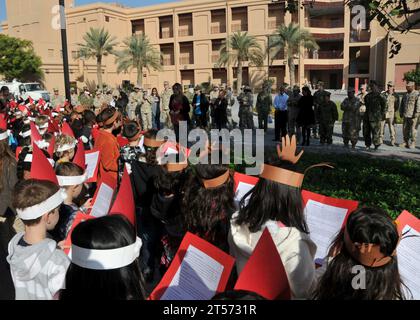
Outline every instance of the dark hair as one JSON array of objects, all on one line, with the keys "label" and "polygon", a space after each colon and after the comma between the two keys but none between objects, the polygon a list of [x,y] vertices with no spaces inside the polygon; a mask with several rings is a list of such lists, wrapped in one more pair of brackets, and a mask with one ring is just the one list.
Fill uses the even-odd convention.
[{"label": "dark hair", "polygon": [[218,188],[206,189],[203,184],[202,179],[213,179],[219,177],[225,173],[229,168],[222,165],[210,165],[200,164],[195,167],[195,174],[192,174],[186,185],[185,195],[183,201],[183,212],[184,226],[186,230],[196,234],[217,245],[221,242],[225,241],[226,231],[224,229],[229,222],[232,214],[235,210],[234,197],[234,182],[231,174],[229,180]]},{"label": "dark hair", "polygon": [[133,121],[128,121],[130,122],[125,123],[123,129],[123,136],[127,138],[127,139],[131,139],[137,135],[141,129],[141,128],[137,122]]},{"label": "dark hair", "polygon": [[[4,175],[5,170],[10,168],[11,164],[16,164],[15,156],[13,154],[8,144],[8,139],[7,139],[0,141],[0,194],[3,190],[3,184],[5,173]],[[4,131],[0,129],[0,133],[4,133]]]},{"label": "dark hair", "polygon": [[42,139],[47,142],[50,142],[54,136],[52,133],[47,132],[42,135]]},{"label": "dark hair", "polygon": [[302,94],[306,92],[307,94],[307,96],[311,96],[312,94],[310,89],[308,88],[310,87],[304,86],[302,89]]},{"label": "dark hair", "polygon": [[97,123],[102,123],[103,125],[101,126],[105,129],[108,129],[113,127],[114,123],[107,125],[103,124],[112,117],[114,116],[114,115],[117,111],[118,110],[112,107],[107,107],[109,108],[106,108],[98,115],[96,119]]},{"label": "dark hair", "polygon": [[[28,148],[31,144],[31,135],[27,137],[21,137],[18,133],[18,140],[19,146],[24,147],[28,146]],[[21,132],[26,132],[31,130],[31,128],[29,124],[24,124],[21,129]]]},{"label": "dark hair", "polygon": [[96,116],[94,112],[90,110],[86,110],[83,115],[83,121],[84,125],[92,125],[96,123]]},{"label": "dark hair", "polygon": [[[331,299],[338,300],[348,300],[352,299],[369,300],[384,300],[405,299],[402,288],[403,284],[399,275],[397,258],[395,257],[387,264],[381,267],[364,267],[365,272],[366,286],[363,290],[352,288],[352,282],[355,275],[352,271],[353,267],[362,265],[349,254],[344,243],[344,230],[341,231],[333,242],[331,248],[340,248],[340,252],[328,263],[327,268],[320,280],[314,294],[314,299],[325,300]],[[399,235],[395,224],[392,219],[386,212],[381,209],[371,208],[360,208],[351,214],[348,219],[346,225],[350,238],[353,242],[378,244],[382,253],[390,256],[396,248],[399,240]]]},{"label": "dark hair", "polygon": [[[157,152],[158,148],[155,148],[144,146],[146,152],[145,155],[146,162],[151,165],[157,165],[156,150]],[[151,129],[153,130],[150,130],[144,134],[144,137],[150,139],[156,139],[158,132],[156,129]]]},{"label": "dark hair", "polygon": [[[241,200],[239,214],[236,220],[236,225],[242,225],[246,224],[251,232],[255,232],[260,231],[263,225],[269,220],[280,221],[288,227],[293,227],[304,233],[309,233],[304,214],[303,202],[300,189],[282,184],[262,178],[261,177],[256,186],[245,195]],[[291,171],[296,171],[296,166],[288,162],[282,161],[276,163],[276,166]],[[246,205],[246,199],[250,196],[248,203]]]},{"label": "dark hair", "polygon": [[154,185],[157,191],[162,194],[167,195],[175,194],[179,194],[183,192],[185,182],[188,175],[188,169],[178,172],[168,172],[164,167],[160,167],[156,176],[154,179]]},{"label": "dark hair", "polygon": [[[65,285],[66,289],[61,292],[60,299],[65,300],[95,299],[108,300],[141,300],[145,299],[145,294],[144,283],[139,266],[138,258],[131,264],[121,268],[110,270],[94,270],[83,268],[72,263],[67,272]],[[115,249],[125,247],[133,244],[136,240],[136,232],[128,219],[121,215],[111,215],[103,217],[89,220],[79,224],[72,233],[71,238],[73,244],[82,248],[102,250],[103,249]]]},{"label": "dark hair", "polygon": [[83,175],[84,171],[82,168],[75,164],[70,162],[65,162],[58,164],[55,171],[57,176],[79,176]]},{"label": "dark hair", "polygon": [[82,135],[83,125],[83,121],[79,119],[76,119],[72,121],[71,125],[71,129],[72,129],[74,133],[76,138],[78,138]]},{"label": "dark hair", "polygon": [[[25,209],[36,205],[46,200],[59,191],[59,187],[55,184],[49,181],[30,179],[19,182],[15,187],[13,194],[12,203],[13,207],[17,209]],[[30,226],[38,224],[42,217],[31,220],[22,220],[26,226]]]},{"label": "dark hair", "polygon": [[[32,163],[30,162],[26,162],[24,161],[26,157],[28,154],[32,154],[32,151],[30,147],[23,147],[18,157],[17,166],[17,176],[18,180],[23,180],[24,178],[24,171],[30,171]],[[44,149],[40,149],[43,154],[48,158],[50,158],[50,157],[49,153],[45,150]]]},{"label": "dark hair", "polygon": [[266,300],[265,298],[256,293],[251,291],[241,290],[234,290],[230,291],[226,291],[222,293],[217,294],[211,299],[214,300],[242,300],[246,301],[253,300]]},{"label": "dark hair", "polygon": [[154,87],[151,92],[152,95],[154,90],[156,91],[156,95],[159,99],[159,94],[157,89],[158,88]]}]

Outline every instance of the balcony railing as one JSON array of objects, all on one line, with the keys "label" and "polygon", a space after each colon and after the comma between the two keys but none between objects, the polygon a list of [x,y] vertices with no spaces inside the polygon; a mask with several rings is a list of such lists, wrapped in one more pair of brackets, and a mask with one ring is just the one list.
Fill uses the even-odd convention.
[{"label": "balcony railing", "polygon": [[172,34],[171,30],[162,30],[161,33],[161,39],[165,39],[174,37],[173,36],[173,32]]},{"label": "balcony railing", "polygon": [[178,36],[183,37],[187,36],[191,36],[192,34],[192,28],[188,27],[180,27],[178,30]]},{"label": "balcony railing", "polygon": [[306,52],[305,54],[305,58],[308,59],[342,59],[343,57],[343,51],[341,50],[326,50],[324,51],[322,50],[320,51]]},{"label": "balcony railing", "polygon": [[181,58],[179,60],[181,65],[194,64],[193,59],[191,56],[187,56],[183,57],[179,57]]},{"label": "balcony railing", "polygon": [[211,27],[211,33],[214,34],[222,33],[226,33],[226,25],[214,24],[212,24]]},{"label": "balcony railing", "polygon": [[344,20],[325,20],[309,19],[306,24],[306,27],[319,28],[343,28],[344,26]]},{"label": "balcony railing", "polygon": [[362,42],[369,42],[370,40],[370,31],[368,30],[361,30],[359,31],[355,30],[351,30],[350,35],[350,41],[351,43]]},{"label": "balcony railing", "polygon": [[247,31],[248,25],[244,23],[233,23],[232,26],[232,32],[245,31]]}]

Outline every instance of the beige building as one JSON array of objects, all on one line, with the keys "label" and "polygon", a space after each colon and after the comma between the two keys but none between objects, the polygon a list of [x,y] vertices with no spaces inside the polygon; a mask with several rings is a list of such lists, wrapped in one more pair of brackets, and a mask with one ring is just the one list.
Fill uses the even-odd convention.
[{"label": "beige building", "polygon": [[[148,88],[157,87],[161,90],[164,81],[179,82],[184,85],[197,84],[205,82],[233,84],[236,79],[235,67],[219,68],[215,65],[222,42],[235,31],[245,31],[257,37],[264,49],[270,36],[280,24],[294,22],[307,29],[314,35],[320,47],[319,51],[305,52],[296,59],[296,80],[301,84],[323,80],[329,89],[340,89],[355,85],[356,79],[363,83],[369,79],[376,79],[383,87],[387,81],[395,81],[399,90],[404,90],[403,73],[420,65],[420,34],[395,35],[403,44],[400,54],[392,59],[388,59],[389,43],[385,30],[374,22],[365,30],[351,28],[351,11],[339,0],[308,1],[300,0],[305,5],[295,14],[287,13],[281,1],[261,0],[187,0],[147,7],[129,8],[114,4],[95,3],[83,6],[74,6],[74,0],[66,0],[67,35],[69,48],[70,76],[73,86],[80,88],[88,81],[96,81],[96,61],[77,59],[78,45],[89,28],[105,27],[120,43],[132,34],[145,33],[162,55],[163,72],[143,72],[143,85]],[[58,16],[54,7],[59,0],[6,0],[7,20],[1,24],[4,34],[32,40],[36,51],[42,57],[46,88],[50,90],[56,86],[64,90],[60,30],[56,28]],[[259,68],[246,64],[243,73],[244,82],[258,88],[264,79],[270,77],[278,84],[289,81],[288,70],[283,54],[279,54],[271,64],[268,56],[264,66]],[[103,82],[114,87],[125,81],[136,82],[136,72],[118,74],[116,70],[115,57],[111,55],[104,58],[103,69]],[[122,49],[120,44],[116,49]]]}]

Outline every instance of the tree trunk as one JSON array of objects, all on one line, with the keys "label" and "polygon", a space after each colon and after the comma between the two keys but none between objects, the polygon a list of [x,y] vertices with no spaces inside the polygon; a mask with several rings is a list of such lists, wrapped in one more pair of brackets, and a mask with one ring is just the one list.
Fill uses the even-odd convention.
[{"label": "tree trunk", "polygon": [[98,57],[97,58],[97,75],[99,90],[103,90],[102,70],[102,56]]},{"label": "tree trunk", "polygon": [[142,87],[143,73],[142,74],[143,66],[139,66],[137,69],[137,85],[141,87]]},{"label": "tree trunk", "polygon": [[243,72],[242,61],[240,60],[238,61],[237,76],[237,89],[238,95],[241,91],[242,83],[242,70]]},{"label": "tree trunk", "polygon": [[293,57],[292,57],[288,59],[289,70],[290,74],[290,87],[293,87],[295,84],[295,68],[294,61]]}]

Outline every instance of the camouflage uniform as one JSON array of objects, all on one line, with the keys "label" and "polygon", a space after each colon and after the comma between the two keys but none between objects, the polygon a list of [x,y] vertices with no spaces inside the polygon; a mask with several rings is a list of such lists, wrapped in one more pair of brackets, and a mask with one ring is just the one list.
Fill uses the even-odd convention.
[{"label": "camouflage uniform", "polygon": [[299,128],[297,124],[297,118],[299,113],[299,109],[298,105],[299,101],[302,96],[299,92],[299,87],[295,87],[292,94],[290,95],[287,104],[288,102],[288,120],[289,134],[292,135],[296,134],[297,136],[297,141],[300,141],[300,136],[301,136]]},{"label": "camouflage uniform", "polygon": [[143,93],[141,92],[137,92],[133,91],[135,92],[131,92],[129,96],[129,101],[127,110],[128,116],[130,120],[136,120],[137,118],[136,114],[136,110],[140,107],[141,103],[143,100]]},{"label": "camouflage uniform", "polygon": [[170,128],[172,127],[171,118],[169,112],[169,106],[170,98],[173,94],[173,93],[172,89],[167,89],[162,92],[160,98],[161,96],[161,114],[160,121],[166,126],[164,127]]},{"label": "camouflage uniform", "polygon": [[361,129],[360,112],[360,100],[356,97],[351,99],[347,97],[341,104],[341,110],[345,111],[343,112],[342,128],[343,140],[345,145],[348,145],[349,141],[351,142],[352,146],[356,145],[359,137],[359,133]]},{"label": "camouflage uniform", "polygon": [[228,104],[226,114],[227,112],[227,117],[228,121],[229,129],[233,129],[236,124],[233,120],[232,117],[232,107],[235,103],[235,99],[232,92],[228,90],[227,93],[226,97]]},{"label": "camouflage uniform", "polygon": [[242,93],[238,96],[239,108],[239,127],[242,129],[252,129],[254,128],[253,119],[253,94],[249,91],[245,92],[240,92]]},{"label": "camouflage uniform", "polygon": [[385,120],[381,122],[381,140],[383,144],[384,133],[385,135],[385,129],[386,125],[388,125],[390,132],[391,144],[394,145],[396,141],[395,120],[396,113],[399,109],[399,104],[400,106],[398,94],[394,93],[391,94],[387,91],[386,91],[382,93],[386,102],[386,111]]},{"label": "camouflage uniform", "polygon": [[257,97],[256,107],[258,115],[259,127],[259,129],[264,129],[265,133],[267,131],[268,125],[268,117],[273,103],[272,98],[272,96],[269,90],[271,90],[269,88],[265,88],[260,92]]},{"label": "camouflage uniform", "polygon": [[216,90],[212,90],[209,95],[210,111],[210,124],[212,128],[215,123],[216,123],[214,113],[215,106],[214,105],[215,101],[218,99],[219,95],[219,91],[218,89]]},{"label": "camouflage uniform", "polygon": [[54,108],[60,105],[61,106],[63,106],[65,101],[64,97],[60,95],[52,95],[50,99],[51,106]]},{"label": "camouflage uniform", "polygon": [[319,114],[318,110],[321,104],[324,103],[325,95],[328,93],[324,90],[318,90],[314,93],[313,98],[314,104],[315,122],[315,124],[313,128],[313,134],[315,139],[319,138],[318,137],[318,133],[319,123],[318,114]]},{"label": "camouflage uniform", "polygon": [[[356,96],[359,98],[360,106],[360,126],[362,129],[362,126],[364,115],[366,111],[365,100],[365,98],[367,94],[367,92],[363,93],[360,93]],[[364,125],[363,126],[364,128]]]},{"label": "camouflage uniform", "polygon": [[403,135],[406,146],[415,147],[416,143],[417,133],[417,129],[420,113],[420,93],[414,89],[411,93],[406,93],[402,100],[400,111],[400,115],[404,118],[403,125]]},{"label": "camouflage uniform", "polygon": [[79,105],[79,96],[75,93],[73,92],[71,95],[71,103],[73,107],[75,107]]},{"label": "camouflage uniform", "polygon": [[143,101],[142,103],[140,113],[141,111],[141,117],[143,126],[143,130],[146,131],[151,130],[153,126],[152,117],[152,97],[150,96],[144,95],[143,97]]},{"label": "camouflage uniform", "polygon": [[101,109],[103,104],[105,101],[103,94],[100,92],[98,92],[95,97],[93,101],[93,105],[95,112],[95,113],[99,113]]},{"label": "camouflage uniform", "polygon": [[381,137],[381,123],[385,118],[386,106],[386,102],[383,96],[378,92],[369,92],[365,97],[366,111],[363,118],[363,134],[365,141],[366,148],[370,148],[372,141],[376,149],[382,144]]},{"label": "camouflage uniform", "polygon": [[317,118],[319,122],[319,127],[320,141],[322,144],[326,142],[329,144],[332,144],[332,137],[334,129],[334,124],[338,119],[338,114],[337,107],[335,103],[331,101],[326,102],[324,98],[324,102],[320,104],[317,110]]}]

